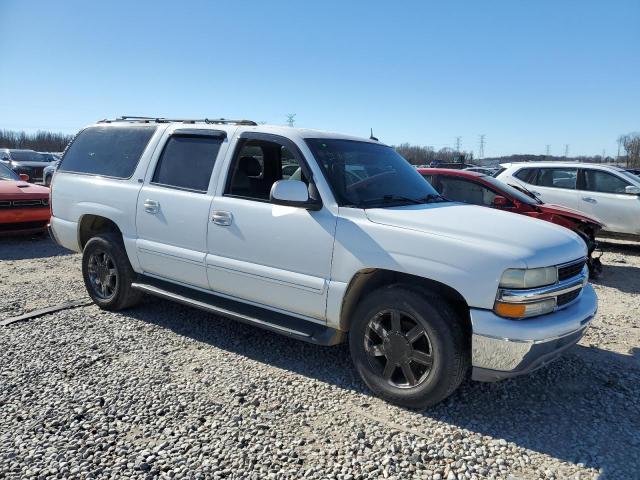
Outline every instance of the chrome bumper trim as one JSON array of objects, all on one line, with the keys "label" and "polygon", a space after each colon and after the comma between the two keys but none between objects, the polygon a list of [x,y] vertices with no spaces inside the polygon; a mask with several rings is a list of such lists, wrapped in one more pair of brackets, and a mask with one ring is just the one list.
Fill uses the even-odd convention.
[{"label": "chrome bumper trim", "polygon": [[580,340],[597,311],[597,299],[593,287],[587,284],[578,300],[565,308],[543,316],[520,320],[511,320],[500,317],[488,310],[471,309],[472,333],[472,364],[474,368],[473,378],[484,380],[489,376],[495,380],[528,373],[556,358],[564,350]]}]

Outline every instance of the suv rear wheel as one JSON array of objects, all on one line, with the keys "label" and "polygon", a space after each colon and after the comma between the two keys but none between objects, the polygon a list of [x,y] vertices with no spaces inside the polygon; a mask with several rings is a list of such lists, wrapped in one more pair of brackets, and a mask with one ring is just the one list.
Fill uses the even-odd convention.
[{"label": "suv rear wheel", "polygon": [[102,309],[116,311],[133,306],[141,300],[143,294],[130,286],[137,276],[130,264],[120,236],[113,233],[104,233],[91,238],[87,243],[83,251],[82,266],[83,278],[88,292],[93,301]]},{"label": "suv rear wheel", "polygon": [[349,334],[350,351],[357,370],[368,387],[380,397],[402,406],[412,408],[422,408],[434,405],[448,396],[460,385],[466,374],[469,360],[468,343],[461,325],[451,307],[441,299],[407,287],[396,285],[382,288],[369,294],[357,308]]}]

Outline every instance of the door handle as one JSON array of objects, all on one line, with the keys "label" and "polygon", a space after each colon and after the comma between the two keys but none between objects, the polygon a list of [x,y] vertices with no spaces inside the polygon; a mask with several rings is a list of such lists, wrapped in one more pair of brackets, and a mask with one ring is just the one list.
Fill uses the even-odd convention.
[{"label": "door handle", "polygon": [[160,206],[159,202],[150,199],[146,199],[144,202],[143,207],[144,205],[144,210],[148,213],[154,214],[158,213]]},{"label": "door handle", "polygon": [[216,224],[222,226],[230,226],[233,220],[233,216],[231,212],[217,210],[212,212],[211,221]]},{"label": "door handle", "polygon": [[591,197],[582,197],[582,200],[588,203],[597,203],[597,200]]}]

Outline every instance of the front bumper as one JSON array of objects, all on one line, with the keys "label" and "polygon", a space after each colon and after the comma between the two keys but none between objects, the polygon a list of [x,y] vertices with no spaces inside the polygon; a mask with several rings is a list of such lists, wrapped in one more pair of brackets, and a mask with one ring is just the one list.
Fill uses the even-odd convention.
[{"label": "front bumper", "polygon": [[568,307],[543,316],[520,320],[505,319],[488,310],[471,309],[472,334],[472,379],[480,381],[495,381],[532,372],[556,359],[564,351],[580,340],[597,312],[597,297],[592,286],[588,283],[583,289],[578,299]]}]

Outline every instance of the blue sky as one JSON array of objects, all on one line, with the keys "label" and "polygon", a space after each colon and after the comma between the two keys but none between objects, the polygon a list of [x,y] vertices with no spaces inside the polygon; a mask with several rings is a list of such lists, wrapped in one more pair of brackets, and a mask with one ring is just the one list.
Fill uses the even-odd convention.
[{"label": "blue sky", "polygon": [[284,125],[287,113],[297,113],[296,125],[368,136],[369,128],[385,143],[407,142],[437,147],[452,146],[459,135],[464,149],[477,151],[479,134],[486,134],[485,156],[515,153],[543,153],[548,143],[553,154],[562,154],[567,143],[571,154],[616,154],[618,134],[640,130],[640,1],[442,1],[438,2],[256,1],[56,1],[0,0],[0,128],[73,132],[96,119],[128,114],[186,117],[240,117]]}]

